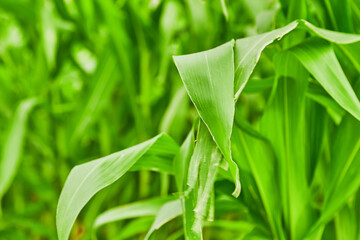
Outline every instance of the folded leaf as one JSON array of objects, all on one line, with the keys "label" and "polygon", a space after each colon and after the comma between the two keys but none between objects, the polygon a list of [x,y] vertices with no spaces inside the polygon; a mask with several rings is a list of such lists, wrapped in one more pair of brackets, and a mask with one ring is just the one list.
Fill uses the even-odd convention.
[{"label": "folded leaf", "polygon": [[187,55],[174,57],[175,62],[185,87],[200,116],[209,130],[225,158],[228,162],[233,176],[236,187],[233,195],[238,196],[240,192],[239,169],[231,157],[230,142],[234,117],[235,104],[233,96],[234,88],[234,58],[233,49],[234,41],[232,41],[213,49],[198,53]]}]

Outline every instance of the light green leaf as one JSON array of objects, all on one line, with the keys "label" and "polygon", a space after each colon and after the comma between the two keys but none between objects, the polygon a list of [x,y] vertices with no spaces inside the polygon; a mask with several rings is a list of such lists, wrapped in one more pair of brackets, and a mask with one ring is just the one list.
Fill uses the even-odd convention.
[{"label": "light green leaf", "polygon": [[234,86],[234,60],[233,49],[234,41],[232,41],[213,49],[198,53],[181,56],[175,56],[174,59],[185,87],[200,116],[208,128],[214,139],[228,163],[235,182],[236,187],[233,195],[237,197],[240,193],[239,171],[237,165],[232,161],[230,146],[230,139],[232,130],[234,115],[234,100],[233,96]]},{"label": "light green leaf", "polygon": [[93,85],[89,91],[89,95],[85,97],[82,103],[84,107],[81,110],[76,119],[76,125],[75,123],[71,134],[70,145],[75,146],[78,144],[77,141],[83,134],[86,129],[99,115],[101,110],[110,98],[116,82],[117,62],[115,58],[110,54],[112,52],[110,50],[106,50],[103,54],[100,63],[97,68],[93,76],[91,81]]},{"label": "light green leaf", "polygon": [[333,42],[339,44],[348,44],[360,41],[360,35],[351,34],[347,33],[337,32],[317,27],[308,22],[304,20],[299,20],[300,26],[303,27],[318,36],[331,42]]},{"label": "light green leaf", "polygon": [[309,86],[306,96],[309,98],[322,105],[327,111],[336,124],[339,125],[345,113],[345,112],[327,93],[324,89],[317,85],[313,83],[310,83]]},{"label": "light green leaf", "polygon": [[77,216],[86,203],[91,199],[94,194],[117,180],[123,175],[143,156],[148,152],[157,153],[161,156],[162,154],[172,152],[172,158],[178,150],[178,147],[168,136],[161,134],[143,143],[113,154],[75,167],[70,173],[65,183],[59,199],[56,218],[58,235],[60,240],[66,240],[68,237],[73,224]]},{"label": "light green leaf", "polygon": [[309,75],[306,70],[296,58],[288,51],[278,53],[274,59],[276,70],[276,79],[277,83],[274,87],[276,91],[273,99],[267,108],[261,120],[261,132],[269,139],[271,143],[278,161],[279,185],[280,189],[285,226],[289,229],[291,238],[300,239],[306,231],[311,223],[310,218],[311,211],[308,207],[310,199],[307,183],[307,170],[308,163],[305,154],[306,150],[305,139],[305,95],[307,88]]},{"label": "light green leaf", "polygon": [[332,160],[330,164],[330,181],[326,191],[323,209],[321,219],[326,221],[353,195],[360,185],[360,177],[357,170],[360,168],[360,122],[350,116],[346,116],[343,120],[334,138],[334,142],[332,146]]},{"label": "light green leaf", "polygon": [[309,31],[315,35],[338,44],[348,44],[360,41],[360,36],[352,34],[336,32],[316,27],[304,20],[297,20],[283,27],[266,33],[246,38],[236,40],[235,49],[235,97],[236,101],[238,99],[258,61],[262,52],[265,48],[267,46],[276,40],[280,40],[284,36],[290,33],[295,29],[300,28]]},{"label": "light green leaf", "polygon": [[9,188],[17,172],[18,168],[20,164],[25,133],[26,133],[26,126],[29,115],[34,107],[38,101],[36,98],[29,98],[31,99],[24,100],[19,104],[15,112],[11,125],[10,125],[8,134],[5,140],[5,144],[3,145],[2,150],[0,161],[0,202],[6,192]]},{"label": "light green leaf", "polygon": [[158,198],[150,199],[138,202],[136,202],[121,206],[110,209],[104,212],[97,217],[94,224],[94,227],[97,228],[105,224],[120,220],[139,217],[150,216],[155,216],[163,205],[167,202],[173,199],[173,197],[169,197],[167,198]]},{"label": "light green leaf", "polygon": [[276,180],[276,165],[274,159],[274,155],[269,145],[264,139],[255,137],[236,127],[234,127],[232,141],[236,147],[238,155],[238,161],[246,161],[254,177],[263,203],[267,214],[274,238],[278,238],[284,234],[281,225],[281,217],[279,209],[281,205],[280,204],[278,184]]},{"label": "light green leaf", "polygon": [[[203,123],[200,127],[198,138],[199,144],[195,146],[200,150],[202,154],[200,158],[199,179],[198,178],[199,185],[197,191],[197,200],[196,205],[194,210],[195,214],[195,220],[193,224],[192,229],[201,229],[208,210],[211,205],[210,202],[211,195],[217,172],[218,167],[222,157],[221,153],[217,147],[206,127],[205,127]],[[199,142],[203,139],[203,145]]]},{"label": "light green leaf", "polygon": [[212,192],[218,166],[222,156],[204,123],[200,122],[195,148],[190,161],[188,177],[188,181],[187,183],[189,187],[186,192],[186,194],[182,199],[181,198],[184,210],[184,230],[186,239],[201,239],[203,221],[207,212],[211,192]]},{"label": "light green leaf", "polygon": [[145,240],[149,239],[151,235],[154,231],[158,229],[162,226],[176,217],[182,214],[182,211],[181,202],[179,199],[167,203],[160,209],[151,228],[145,237]]},{"label": "light green leaf", "polygon": [[235,51],[235,92],[235,99],[238,99],[248,80],[256,65],[259,59],[261,54],[265,47],[272,43],[276,40],[281,39],[285,35],[290,32],[297,27],[298,23],[295,21],[282,28],[277,29],[270,32],[246,38],[236,40]]},{"label": "light green leaf", "polygon": [[355,117],[360,120],[360,103],[356,96],[341,67],[330,44],[323,40],[315,38],[307,41],[295,47],[290,50],[301,62],[305,67],[324,88],[339,104],[341,106]]},{"label": "light green leaf", "polygon": [[188,178],[188,175],[189,163],[194,150],[194,133],[193,128],[189,133],[187,137],[181,147],[177,155],[175,156],[174,161],[174,168],[175,178],[177,186],[179,192],[183,192],[184,191],[184,187]]}]

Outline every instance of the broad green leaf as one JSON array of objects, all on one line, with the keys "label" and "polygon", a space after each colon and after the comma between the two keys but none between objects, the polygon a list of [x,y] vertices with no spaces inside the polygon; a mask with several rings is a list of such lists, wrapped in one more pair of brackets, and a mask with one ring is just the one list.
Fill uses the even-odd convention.
[{"label": "broad green leaf", "polygon": [[232,161],[230,146],[230,140],[233,124],[235,104],[233,96],[234,86],[234,58],[233,49],[234,41],[232,41],[213,49],[198,53],[187,55],[174,57],[175,62],[185,87],[200,116],[206,125],[225,158],[228,162],[236,186],[233,195],[237,197],[240,193],[239,171],[237,165]]},{"label": "broad green leaf", "polygon": [[276,180],[276,165],[273,153],[265,140],[261,138],[257,138],[234,126],[232,141],[237,148],[239,153],[237,161],[246,161],[253,175],[260,193],[262,201],[264,205],[266,213],[268,217],[274,238],[277,239],[284,234],[281,225],[281,215],[279,210],[281,206],[280,204],[278,184]]},{"label": "broad green leaf", "polygon": [[339,44],[348,44],[360,41],[360,35],[336,32],[316,27],[305,20],[297,20],[283,27],[266,33],[246,38],[236,40],[235,49],[235,85],[234,83],[235,99],[237,100],[245,86],[259,59],[264,48],[276,40],[280,40],[284,36],[290,33],[295,29],[300,28],[309,31],[314,34],[329,41]]},{"label": "broad green leaf", "polygon": [[164,204],[173,199],[173,198],[169,197],[167,198],[158,198],[150,199],[138,202],[136,202],[121,206],[110,209],[100,214],[95,220],[94,227],[97,228],[105,224],[125,219],[141,217],[148,216],[155,216]]},{"label": "broad green leaf", "polygon": [[91,199],[94,194],[117,180],[123,175],[142,157],[148,152],[153,152],[154,155],[156,150],[160,156],[165,153],[173,152],[172,158],[178,150],[178,146],[169,137],[161,134],[143,143],[113,154],[75,167],[70,173],[65,183],[59,199],[56,218],[58,235],[60,240],[67,240],[72,227],[72,226],[77,216],[86,203]]},{"label": "broad green leaf", "polygon": [[1,150],[0,167],[0,202],[6,192],[9,188],[17,172],[20,162],[23,149],[24,137],[26,132],[26,128],[27,122],[29,115],[34,107],[38,101],[36,98],[29,98],[31,99],[24,100],[19,104],[14,114],[12,122],[9,126],[9,131]]},{"label": "broad green leaf", "polygon": [[324,88],[339,104],[341,106],[359,120],[360,120],[360,103],[356,96],[339,63],[330,44],[321,39],[313,38],[291,49],[291,51],[301,62],[305,67]]},{"label": "broad green leaf", "polygon": [[309,204],[310,198],[307,183],[307,170],[308,162],[305,153],[305,95],[308,83],[308,74],[306,70],[296,58],[290,53],[286,51],[278,54],[274,59],[276,70],[276,78],[277,84],[274,86],[276,91],[274,98],[267,108],[261,120],[261,131],[270,141],[274,149],[278,162],[278,171],[280,182],[279,187],[280,187],[285,225],[290,230],[290,238],[299,239],[306,233],[307,229],[311,223],[310,219]]},{"label": "broad green leaf", "polygon": [[149,231],[145,237],[145,240],[149,239],[151,235],[154,231],[158,229],[162,226],[176,217],[182,214],[182,209],[180,200],[174,200],[163,205],[161,209],[159,210],[154,222],[153,223]]},{"label": "broad green leaf", "polygon": [[151,155],[153,156],[145,156],[138,161],[131,167],[130,171],[147,170],[159,172],[161,173],[174,174],[173,163],[172,159],[171,158],[167,158]]}]

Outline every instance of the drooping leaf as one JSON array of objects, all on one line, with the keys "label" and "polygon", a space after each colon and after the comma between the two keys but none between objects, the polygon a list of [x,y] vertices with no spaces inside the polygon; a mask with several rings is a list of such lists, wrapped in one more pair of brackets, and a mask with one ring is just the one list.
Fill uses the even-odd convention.
[{"label": "drooping leaf", "polygon": [[339,63],[330,44],[323,40],[313,38],[291,49],[291,51],[301,62],[305,67],[324,88],[342,107],[355,117],[360,120],[360,103],[356,96]]},{"label": "drooping leaf", "polygon": [[235,85],[234,83],[235,99],[237,100],[245,86],[259,59],[264,48],[276,40],[280,40],[284,36],[290,33],[295,29],[303,29],[309,31],[319,37],[338,44],[348,44],[360,41],[360,36],[352,34],[335,32],[317,27],[304,20],[297,20],[283,27],[266,33],[246,38],[236,40],[235,49]]},{"label": "drooping leaf", "polygon": [[145,237],[145,240],[149,239],[149,238],[154,231],[158,229],[165,224],[181,214],[182,214],[182,209],[180,200],[175,200],[165,204],[159,211],[149,231]]},{"label": "drooping leaf", "polygon": [[100,214],[95,220],[94,227],[97,228],[105,224],[125,219],[141,217],[148,216],[155,216],[164,204],[173,199],[173,197],[166,198],[155,198],[142,201],[136,202],[121,206],[110,209]]},{"label": "drooping leaf", "polygon": [[236,40],[235,51],[235,82],[234,87],[235,95],[235,99],[238,99],[248,80],[256,65],[259,60],[261,54],[265,47],[272,43],[276,40],[281,38],[285,35],[290,32],[297,27],[298,23],[294,21],[285,27],[274,30],[273,31],[250,37]]},{"label": "drooping leaf", "polygon": [[232,161],[230,146],[230,139],[232,130],[234,115],[234,100],[233,96],[234,86],[234,58],[233,49],[234,41],[232,41],[213,49],[198,53],[174,57],[175,63],[178,69],[183,82],[186,89],[200,116],[206,125],[225,158],[228,162],[236,186],[233,194],[237,197],[240,193],[239,171],[237,165]]},{"label": "drooping leaf", "polygon": [[77,216],[86,203],[91,199],[94,194],[117,180],[131,168],[137,161],[149,151],[156,149],[160,155],[164,153],[172,152],[172,158],[178,150],[178,147],[168,136],[161,134],[145,142],[127,149],[93,161],[74,167],[68,177],[61,194],[58,203],[56,219],[58,235],[60,240],[66,240],[68,237],[73,224]]}]

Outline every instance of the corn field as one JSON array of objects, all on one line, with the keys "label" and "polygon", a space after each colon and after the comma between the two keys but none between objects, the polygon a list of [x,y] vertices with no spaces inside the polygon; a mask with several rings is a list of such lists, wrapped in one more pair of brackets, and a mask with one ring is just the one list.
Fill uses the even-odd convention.
[{"label": "corn field", "polygon": [[0,0],[0,240],[103,240],[145,239],[150,240],[360,240],[360,1],[353,0],[19,0]]}]

